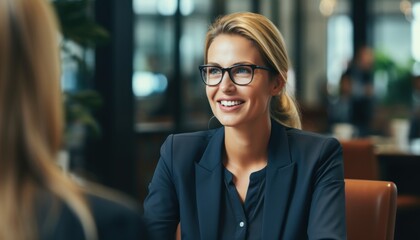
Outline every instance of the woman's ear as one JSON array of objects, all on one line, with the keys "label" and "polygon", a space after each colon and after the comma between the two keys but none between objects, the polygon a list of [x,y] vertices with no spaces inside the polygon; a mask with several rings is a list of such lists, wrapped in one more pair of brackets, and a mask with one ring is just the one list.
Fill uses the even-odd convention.
[{"label": "woman's ear", "polygon": [[279,74],[273,77],[273,83],[271,91],[271,95],[273,96],[277,95],[281,90],[282,92],[285,82]]}]

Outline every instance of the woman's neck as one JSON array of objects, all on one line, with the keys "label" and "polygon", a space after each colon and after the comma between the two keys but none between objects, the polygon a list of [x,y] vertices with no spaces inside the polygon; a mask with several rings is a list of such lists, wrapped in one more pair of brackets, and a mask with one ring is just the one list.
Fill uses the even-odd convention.
[{"label": "woman's neck", "polygon": [[271,122],[269,118],[268,122],[265,122],[256,126],[249,126],[241,128],[225,127],[225,155],[224,164],[230,171],[231,168],[238,169],[258,170],[266,166],[267,162],[268,148],[268,144],[271,132]]}]

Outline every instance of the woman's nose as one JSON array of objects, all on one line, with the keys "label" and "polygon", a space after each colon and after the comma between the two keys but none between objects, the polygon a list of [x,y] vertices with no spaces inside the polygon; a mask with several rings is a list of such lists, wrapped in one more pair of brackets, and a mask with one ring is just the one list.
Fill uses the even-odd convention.
[{"label": "woman's nose", "polygon": [[220,84],[219,88],[223,91],[233,91],[231,90],[235,89],[235,85],[233,81],[228,73],[229,72],[225,72],[220,83]]}]

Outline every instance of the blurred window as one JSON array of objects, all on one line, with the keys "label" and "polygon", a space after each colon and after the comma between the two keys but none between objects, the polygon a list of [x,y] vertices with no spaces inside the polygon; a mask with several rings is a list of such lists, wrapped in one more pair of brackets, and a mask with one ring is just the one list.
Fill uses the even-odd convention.
[{"label": "blurred window", "polygon": [[406,65],[412,55],[411,42],[412,38],[411,25],[412,18],[411,13],[411,5],[409,7],[410,11],[406,13],[404,2],[411,3],[411,1],[401,0],[402,1],[388,0],[375,0],[373,6],[373,46],[375,50],[383,53],[390,57],[398,64]]},{"label": "blurred window", "polygon": [[[412,34],[412,54],[414,59],[418,62],[420,62],[420,14],[420,3],[415,3],[413,6],[413,21],[411,26]],[[420,73],[420,72],[418,73],[419,75]]]},{"label": "blurred window", "polygon": [[[415,32],[413,28],[414,24],[413,22],[412,1],[404,0],[397,1],[393,0],[376,0],[373,2],[372,15],[372,35],[372,44],[375,51],[377,63],[388,61],[393,63],[392,67],[383,67],[379,63],[375,69],[374,86],[376,96],[380,99],[392,103],[397,101],[406,103],[410,101],[407,92],[410,90],[409,78],[405,79],[403,71],[409,70],[412,66],[414,45],[413,41]],[[404,101],[405,97],[408,100]]]},{"label": "blurred window", "polygon": [[338,14],[330,17],[328,21],[328,30],[327,63],[327,72],[328,82],[330,86],[334,89],[338,88],[339,81],[342,74],[347,68],[349,63],[353,56],[353,26],[351,20],[349,16],[344,14]]}]

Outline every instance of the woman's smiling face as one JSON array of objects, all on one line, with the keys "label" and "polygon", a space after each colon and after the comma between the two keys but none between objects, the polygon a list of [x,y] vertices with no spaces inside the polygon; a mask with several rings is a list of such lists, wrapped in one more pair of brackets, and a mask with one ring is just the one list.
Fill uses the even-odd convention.
[{"label": "woman's smiling face", "polygon": [[[250,126],[266,121],[270,118],[269,107],[271,97],[278,93],[281,89],[279,77],[263,69],[255,69],[253,79],[249,85],[243,86],[239,86],[233,83],[226,71],[219,85],[206,87],[206,92],[210,106],[211,106],[213,113],[222,124],[229,127]],[[207,57],[207,65],[221,66],[225,68],[240,64],[254,64],[260,66],[265,66],[264,62],[259,51],[253,42],[239,35],[225,34],[221,34],[215,38],[209,47]]]}]

